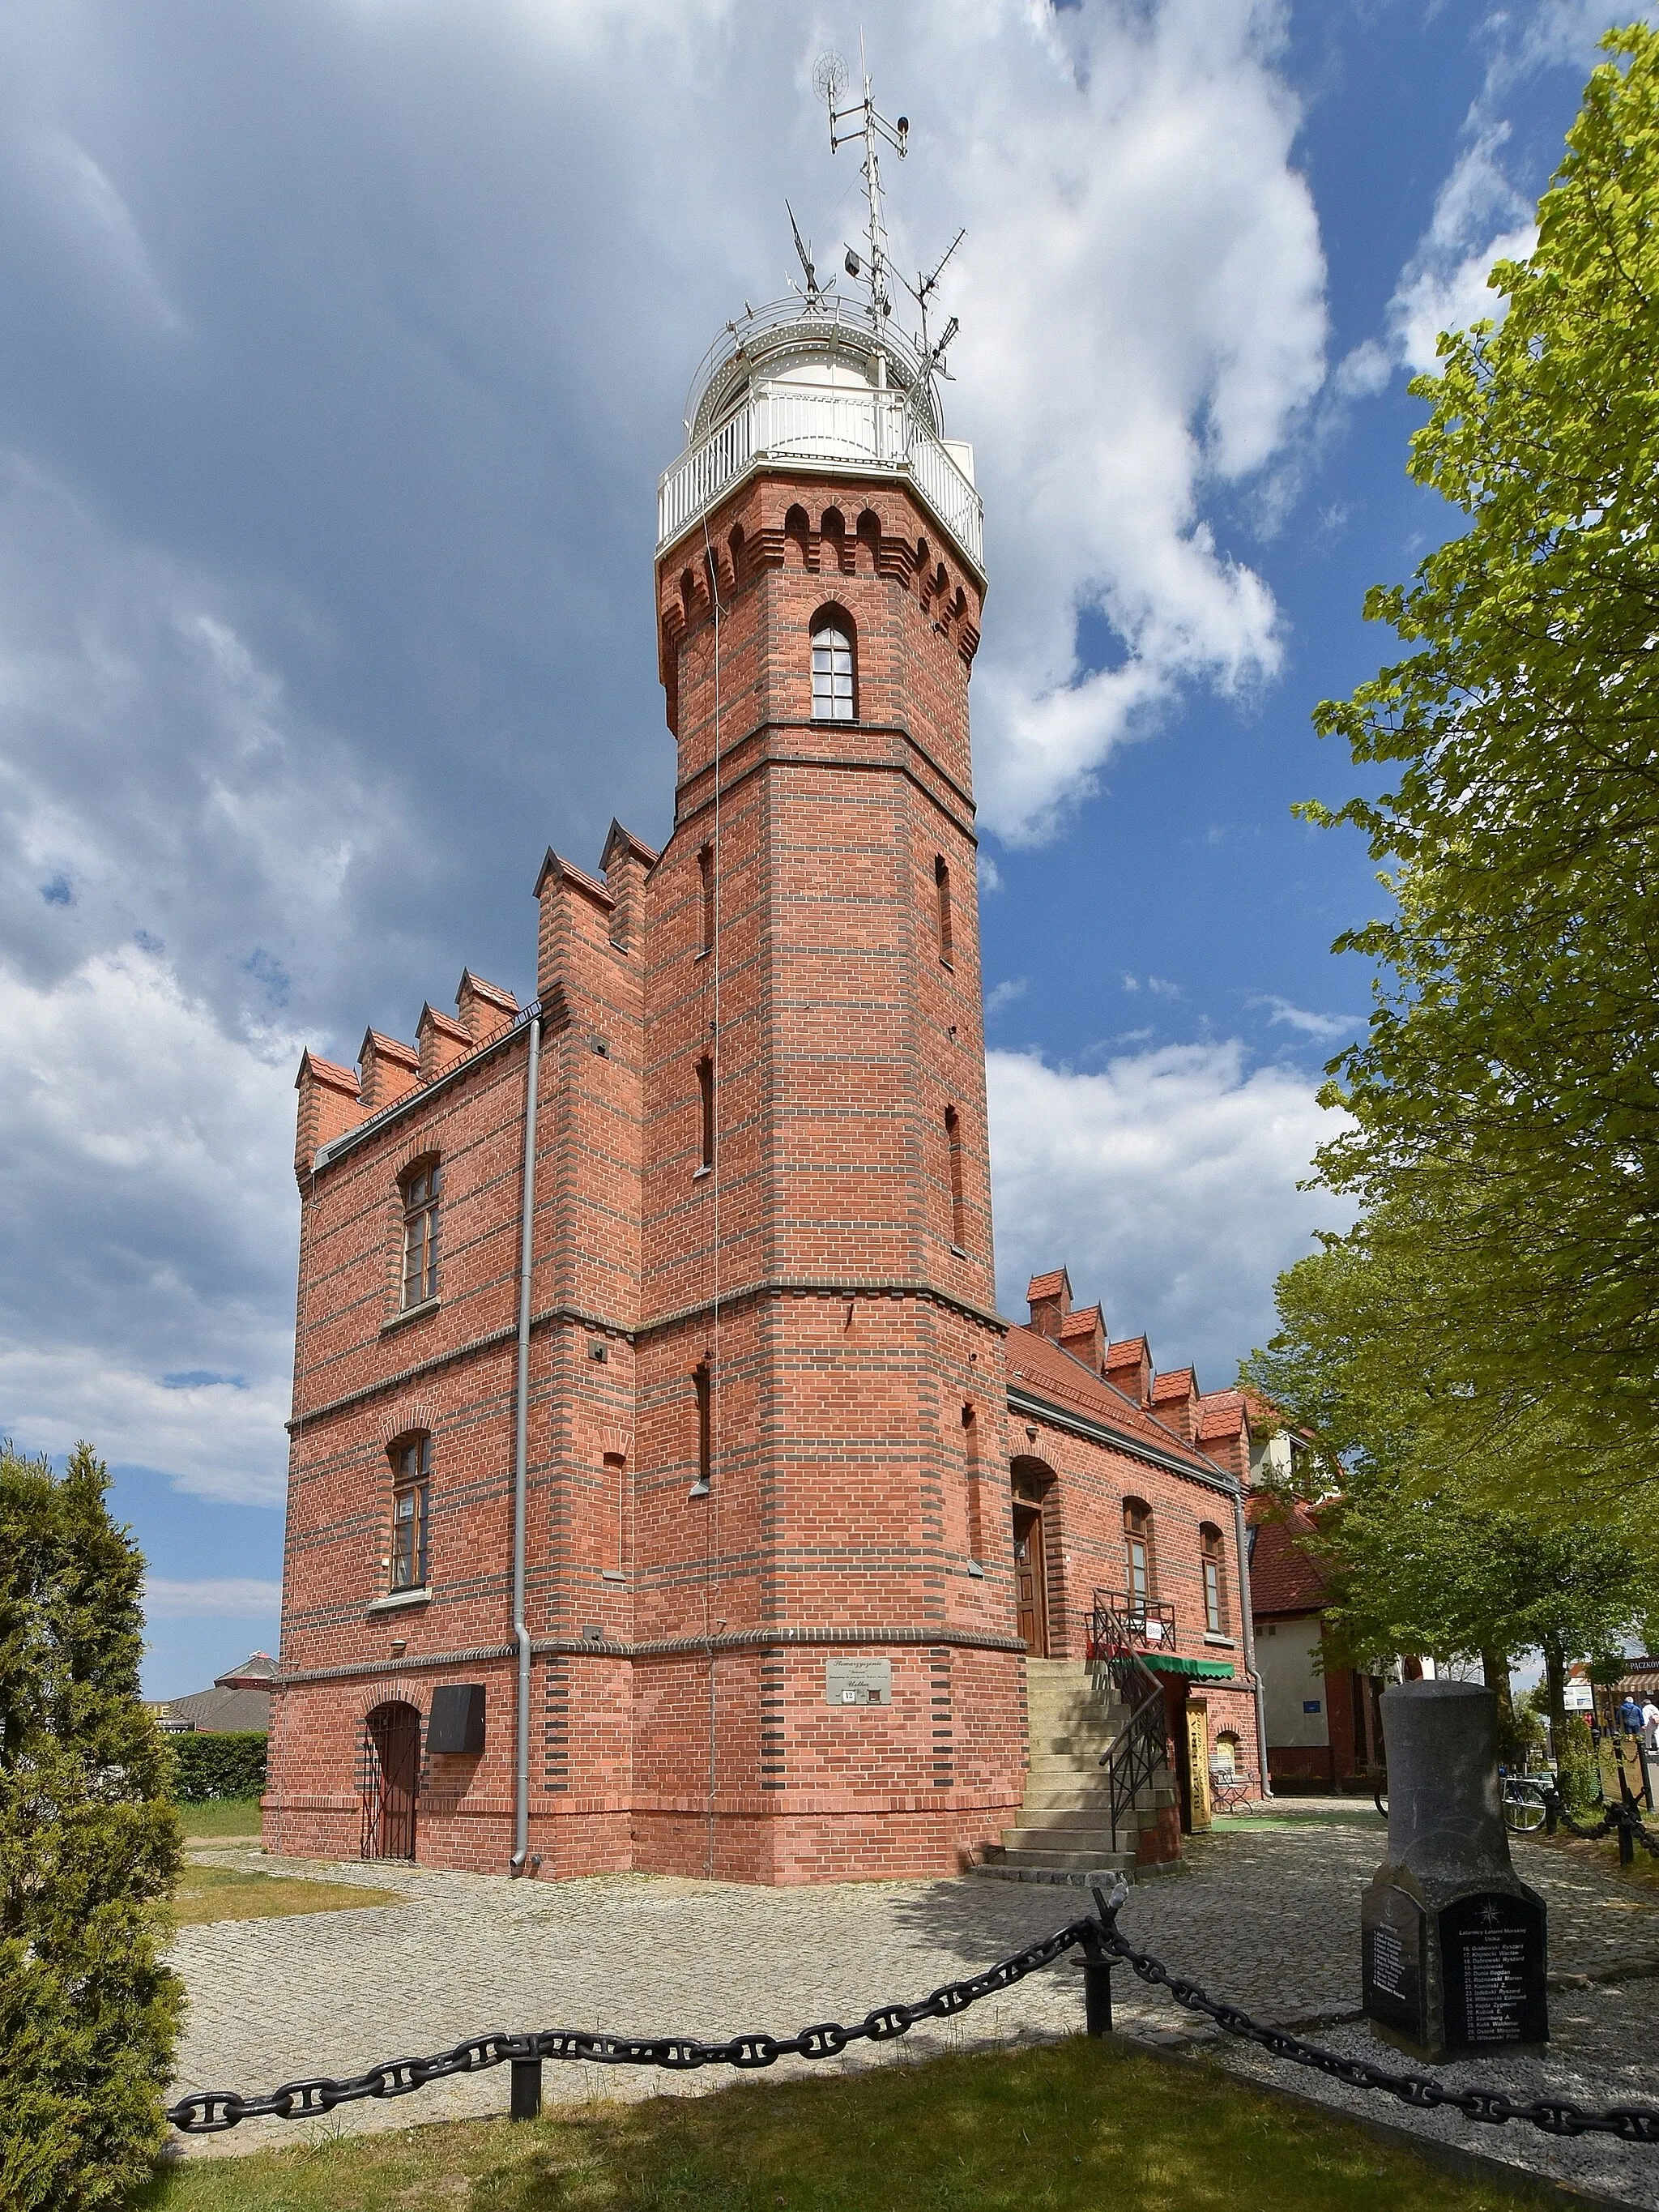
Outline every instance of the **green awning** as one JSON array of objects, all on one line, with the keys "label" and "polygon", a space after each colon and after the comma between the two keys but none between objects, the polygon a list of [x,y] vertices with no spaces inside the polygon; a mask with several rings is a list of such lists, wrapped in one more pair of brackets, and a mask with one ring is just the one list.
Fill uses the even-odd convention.
[{"label": "green awning", "polygon": [[1218,1679],[1232,1678],[1235,1671],[1232,1662],[1185,1657],[1146,1650],[1139,1654],[1145,1664],[1156,1672],[1180,1674],[1190,1676]]}]

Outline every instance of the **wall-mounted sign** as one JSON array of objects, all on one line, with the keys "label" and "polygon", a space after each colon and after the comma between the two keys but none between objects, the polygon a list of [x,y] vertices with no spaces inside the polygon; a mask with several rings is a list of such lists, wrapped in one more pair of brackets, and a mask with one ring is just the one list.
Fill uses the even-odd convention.
[{"label": "wall-mounted sign", "polygon": [[891,1662],[887,1659],[831,1657],[825,1662],[825,1703],[833,1706],[891,1705]]},{"label": "wall-mounted sign", "polygon": [[1322,1711],[1322,1701],[1318,1699],[1303,1700],[1303,1710],[1305,1714],[1315,1714]]}]

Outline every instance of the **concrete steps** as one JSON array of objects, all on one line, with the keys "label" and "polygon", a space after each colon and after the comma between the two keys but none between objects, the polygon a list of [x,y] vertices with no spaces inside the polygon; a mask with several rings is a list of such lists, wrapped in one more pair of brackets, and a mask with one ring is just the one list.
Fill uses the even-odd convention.
[{"label": "concrete steps", "polygon": [[1079,1886],[1122,1875],[1132,1880],[1150,1869],[1137,1867],[1137,1839],[1140,1826],[1177,1802],[1176,1780],[1165,1767],[1138,1793],[1133,1807],[1121,1814],[1115,1837],[1111,1828],[1109,1796],[1100,1760],[1124,1726],[1127,1712],[1113,1696],[1109,1675],[1083,1662],[1027,1659],[1027,1685],[1030,1753],[1026,1790],[1018,1824],[1004,1832],[1001,1845],[988,1847],[973,1871],[991,1878]]}]

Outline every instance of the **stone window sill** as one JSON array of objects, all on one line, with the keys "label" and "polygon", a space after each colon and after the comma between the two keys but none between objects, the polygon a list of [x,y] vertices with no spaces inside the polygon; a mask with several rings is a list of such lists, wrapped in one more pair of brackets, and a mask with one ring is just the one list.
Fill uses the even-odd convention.
[{"label": "stone window sill", "polygon": [[429,1603],[433,1594],[429,1586],[387,1593],[372,1600],[367,1609],[370,1615],[400,1611]]},{"label": "stone window sill", "polygon": [[440,1309],[441,1299],[435,1297],[413,1306],[402,1309],[382,1324],[380,1334],[383,1336],[402,1327],[434,1313]]},{"label": "stone window sill", "polygon": [[969,1559],[967,1563],[967,1573],[971,1578],[984,1578],[985,1570],[982,1565],[976,1560]]},{"label": "stone window sill", "polygon": [[626,1578],[623,1571],[617,1570],[601,1570],[601,1580],[610,1583],[623,1583]]},{"label": "stone window sill", "polygon": [[1227,1636],[1206,1632],[1203,1640],[1206,1645],[1218,1646],[1230,1650],[1237,1649],[1236,1640]]},{"label": "stone window sill", "polygon": [[951,1252],[953,1255],[964,1260],[969,1256],[966,1249],[959,1245],[952,1243],[949,1248]]}]

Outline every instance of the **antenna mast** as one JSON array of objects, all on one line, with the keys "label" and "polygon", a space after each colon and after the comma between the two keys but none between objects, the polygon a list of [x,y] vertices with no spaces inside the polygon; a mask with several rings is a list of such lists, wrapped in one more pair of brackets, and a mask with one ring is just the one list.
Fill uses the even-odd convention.
[{"label": "antenna mast", "polygon": [[879,339],[891,310],[886,236],[883,215],[878,147],[884,142],[903,160],[908,151],[908,118],[902,116],[891,123],[876,107],[870,76],[862,68],[863,97],[847,107],[837,106],[848,81],[847,64],[837,53],[822,56],[814,74],[815,87],[827,103],[832,153],[842,145],[862,139],[865,153],[862,172],[867,198],[867,252],[862,269],[859,254],[848,248],[845,265],[849,277],[865,276],[868,295],[868,315]]}]

